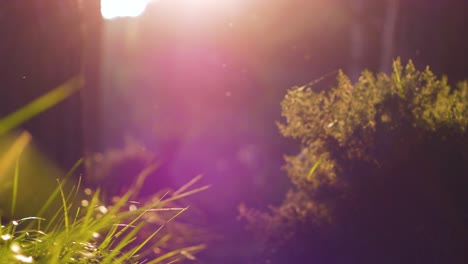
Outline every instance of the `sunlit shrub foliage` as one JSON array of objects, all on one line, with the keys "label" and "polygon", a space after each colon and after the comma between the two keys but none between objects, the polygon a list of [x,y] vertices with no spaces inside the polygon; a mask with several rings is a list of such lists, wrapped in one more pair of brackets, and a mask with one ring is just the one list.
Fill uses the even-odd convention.
[{"label": "sunlit shrub foliage", "polygon": [[292,88],[285,97],[281,105],[285,122],[279,124],[279,129],[284,136],[300,140],[301,144],[299,155],[287,156],[285,168],[293,184],[282,204],[266,212],[241,207],[241,216],[247,220],[249,228],[264,242],[263,261],[274,263],[466,263],[468,228],[468,130],[468,82],[464,81],[451,88],[446,77],[438,78],[428,68],[419,72],[411,61],[405,66],[397,59],[390,75],[384,73],[374,74],[366,70],[354,84],[341,71],[337,77],[338,85],[327,91],[316,92],[313,85]]}]

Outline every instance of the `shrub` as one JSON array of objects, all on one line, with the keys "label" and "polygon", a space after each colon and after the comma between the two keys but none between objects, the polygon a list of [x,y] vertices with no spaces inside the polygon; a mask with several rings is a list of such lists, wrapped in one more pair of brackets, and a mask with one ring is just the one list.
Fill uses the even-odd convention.
[{"label": "shrub", "polygon": [[241,207],[241,216],[247,220],[249,228],[264,242],[264,257],[272,263],[466,263],[468,208],[468,140],[468,82],[464,81],[451,88],[446,78],[438,78],[427,68],[423,71],[416,70],[411,60],[405,67],[398,60],[393,63],[393,73],[389,75],[383,73],[375,74],[365,70],[354,85],[341,71],[337,76],[338,85],[329,91],[315,92],[312,85],[295,87],[288,92],[282,103],[282,113],[286,121],[279,124],[279,129],[284,136],[300,140],[300,154],[286,157],[285,169],[294,184],[281,205],[266,212]]}]

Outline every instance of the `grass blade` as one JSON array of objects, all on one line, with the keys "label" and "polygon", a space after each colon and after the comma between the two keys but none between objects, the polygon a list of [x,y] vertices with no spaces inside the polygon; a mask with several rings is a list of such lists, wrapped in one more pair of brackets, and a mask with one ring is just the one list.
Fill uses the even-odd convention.
[{"label": "grass blade", "polygon": [[[58,195],[59,191],[59,188],[56,188],[53,193],[49,196],[44,204],[40,209],[37,215],[38,217],[42,217],[46,211],[50,206],[54,200],[55,200]],[[64,184],[66,180],[66,179],[62,181],[62,184]],[[51,223],[52,221],[48,222]]]},{"label": "grass blade", "polygon": [[29,143],[31,140],[31,136],[28,132],[23,132],[15,141],[13,144],[6,152],[0,160],[0,181],[4,177],[7,171],[16,159],[17,160],[19,156]]},{"label": "grass blade", "polygon": [[317,169],[321,162],[321,159],[320,159],[316,162],[315,163],[310,170],[307,176],[308,181],[309,180],[312,180],[312,177],[314,173]]},{"label": "grass blade", "polygon": [[[180,249],[174,250],[163,255],[147,263],[148,264],[156,264],[180,254],[184,253],[182,252],[198,251],[202,250],[207,246],[203,245],[198,245],[200,246],[194,246]],[[176,260],[174,261],[178,261],[180,260]],[[175,262],[171,262],[169,263],[173,263]]]},{"label": "grass blade", "polygon": [[176,191],[172,194],[172,196],[176,196],[182,193],[193,185],[200,180],[203,176],[202,175],[198,175],[195,177],[190,181],[186,184],[181,187]]},{"label": "grass blade", "polygon": [[88,208],[86,212],[86,214],[83,220],[83,222],[81,226],[81,232],[82,232],[87,229],[92,218],[92,215],[94,211],[94,208],[97,206],[98,202],[98,198],[100,194],[100,190],[98,189],[93,196],[90,203],[89,202]]},{"label": "grass blade", "polygon": [[63,189],[59,180],[58,181],[59,185],[58,187],[61,195],[63,206],[64,216],[65,226],[65,230],[67,237],[69,234],[69,225],[68,212],[69,208],[68,208],[66,199],[65,195],[63,191]]},{"label": "grass blade", "polygon": [[65,179],[67,179],[73,175],[78,168],[82,165],[84,161],[82,157],[81,159],[79,159],[67,173],[65,176]]},{"label": "grass blade", "polygon": [[128,245],[136,239],[136,235],[139,231],[144,225],[146,223],[142,222],[137,225],[137,226],[133,228],[133,230],[126,235],[117,245],[112,248],[112,250],[109,255],[105,256],[107,257],[101,262],[104,263],[123,263],[118,261],[114,259],[121,251],[124,247]]},{"label": "grass blade", "polygon": [[178,200],[185,197],[190,196],[192,195],[208,189],[212,186],[208,185],[183,193],[179,194],[175,196],[173,196],[158,203],[164,204],[173,201]]},{"label": "grass blade", "polygon": [[79,76],[71,79],[48,93],[38,98],[19,110],[11,114],[0,120],[0,135],[4,134],[33,117],[59,103],[71,95],[83,86],[84,82],[83,78]]},{"label": "grass blade", "polygon": [[133,250],[129,256],[129,258],[131,257],[141,250],[153,237],[157,234],[169,223],[177,217],[188,209],[188,207],[186,207],[181,210],[173,216],[170,219],[154,232],[144,241]]},{"label": "grass blade", "polygon": [[11,216],[14,216],[16,204],[18,188],[19,180],[19,156],[18,159],[16,161],[15,171],[14,176],[13,191],[11,209]]},{"label": "grass blade", "polygon": [[116,234],[119,223],[115,223],[117,224],[112,225],[112,227],[101,244],[99,245],[99,249],[104,249],[108,247],[111,243],[115,234]]}]

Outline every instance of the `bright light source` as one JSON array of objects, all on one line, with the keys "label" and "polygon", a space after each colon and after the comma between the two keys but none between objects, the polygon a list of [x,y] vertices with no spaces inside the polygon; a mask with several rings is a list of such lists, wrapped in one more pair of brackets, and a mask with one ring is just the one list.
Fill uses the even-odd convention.
[{"label": "bright light source", "polygon": [[[172,2],[173,4],[178,6],[177,11],[179,16],[192,16],[205,15],[210,12],[219,12],[219,10],[233,10],[238,9],[240,5],[247,3],[251,0],[171,0],[166,2]],[[143,13],[150,2],[155,2],[159,0],[101,0],[101,14],[104,19],[112,19],[120,17],[137,17]]]},{"label": "bright light source", "polygon": [[136,17],[140,15],[145,11],[146,7],[151,0],[101,0],[101,14],[103,18],[107,19],[111,19],[121,17]]}]

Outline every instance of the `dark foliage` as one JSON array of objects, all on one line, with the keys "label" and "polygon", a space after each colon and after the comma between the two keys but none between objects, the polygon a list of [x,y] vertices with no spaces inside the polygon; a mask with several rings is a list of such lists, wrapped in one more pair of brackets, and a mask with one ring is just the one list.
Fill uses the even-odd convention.
[{"label": "dark foliage", "polygon": [[357,83],[352,84],[342,72],[338,76],[338,86],[327,92],[315,93],[310,85],[291,89],[281,104],[286,122],[278,125],[283,136],[301,139],[301,150],[298,155],[286,157],[286,170],[294,186],[288,193],[281,205],[266,212],[242,208],[241,213],[255,234],[263,241],[264,251],[263,259],[270,263],[468,263],[468,228],[468,132],[468,82],[461,82],[455,87],[450,87],[446,78],[439,79],[428,69],[419,72],[410,61],[404,68],[399,60],[394,63],[392,75],[363,72]]}]

